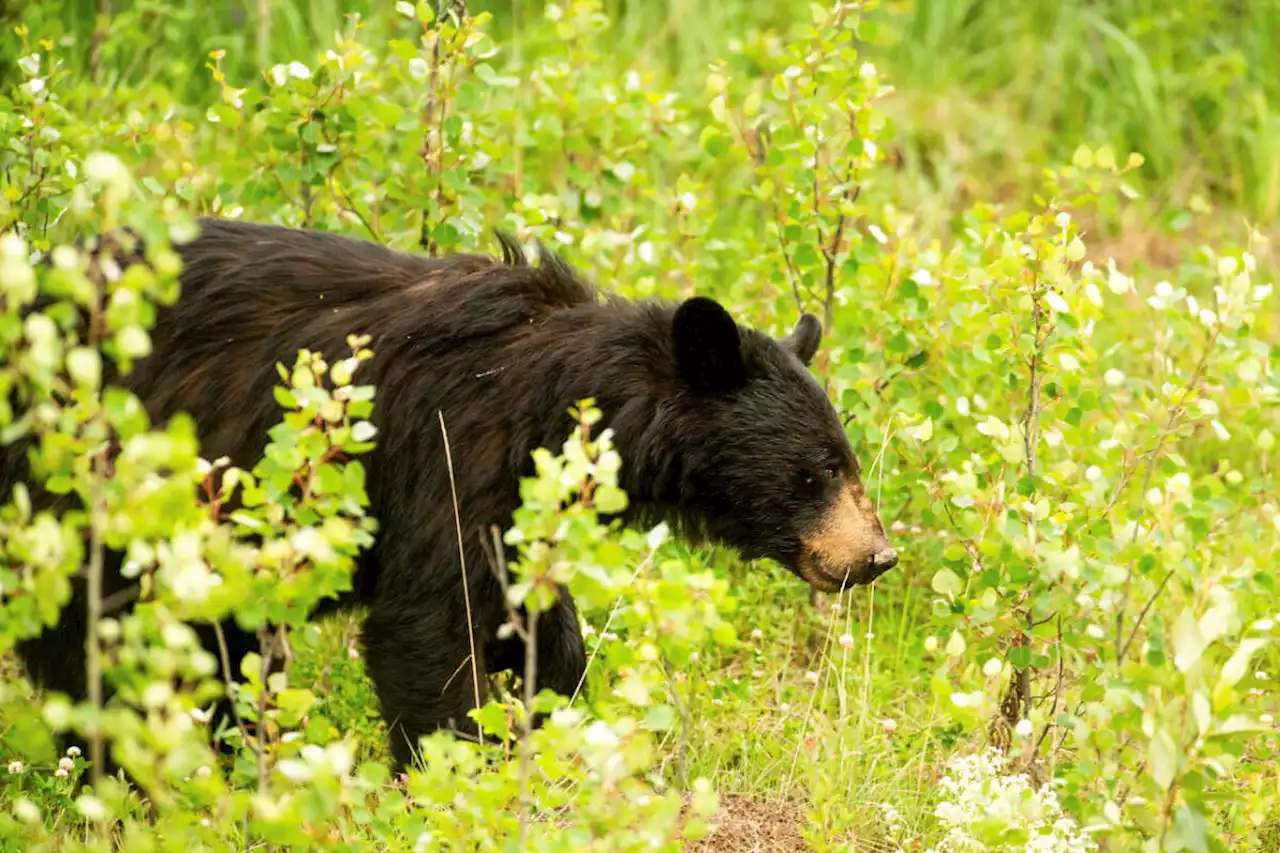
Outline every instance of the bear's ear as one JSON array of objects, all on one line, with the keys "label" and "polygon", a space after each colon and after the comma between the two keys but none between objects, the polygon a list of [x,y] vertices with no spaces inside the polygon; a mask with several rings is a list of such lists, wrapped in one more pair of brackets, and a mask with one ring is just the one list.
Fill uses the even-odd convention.
[{"label": "bear's ear", "polygon": [[718,302],[706,297],[692,297],[678,307],[673,318],[673,333],[676,363],[680,374],[696,391],[722,394],[745,383],[746,373],[738,327],[727,311]]},{"label": "bear's ear", "polygon": [[822,324],[815,315],[806,312],[801,315],[793,331],[781,340],[782,346],[795,355],[805,366],[809,366],[819,347],[823,331]]}]

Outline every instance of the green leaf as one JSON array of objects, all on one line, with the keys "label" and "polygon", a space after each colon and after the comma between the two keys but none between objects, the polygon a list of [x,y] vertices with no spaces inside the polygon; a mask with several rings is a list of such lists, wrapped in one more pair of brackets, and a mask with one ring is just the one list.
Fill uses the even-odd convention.
[{"label": "green leaf", "polygon": [[722,159],[727,153],[731,144],[730,138],[716,127],[708,125],[704,128],[700,135],[699,142],[699,147],[714,159]]},{"label": "green leaf", "polygon": [[1200,659],[1207,644],[1201,632],[1196,619],[1190,608],[1185,608],[1179,616],[1174,626],[1172,639],[1175,656],[1175,665],[1179,671],[1185,673]]},{"label": "green leaf", "polygon": [[291,727],[298,724],[315,702],[315,696],[310,690],[301,688],[287,688],[279,693],[276,699],[276,703],[281,712],[280,720],[283,725]]},{"label": "green leaf", "polygon": [[1011,649],[1006,656],[1007,659],[1012,666],[1018,669],[1024,669],[1031,664],[1031,651],[1030,646],[1016,646]]},{"label": "green leaf", "polygon": [[471,715],[486,734],[503,739],[510,737],[509,717],[503,705],[495,702],[489,702],[479,709],[471,711]]},{"label": "green leaf", "polygon": [[737,640],[736,630],[734,629],[733,625],[727,622],[721,622],[712,629],[712,636],[716,643],[723,646],[730,647],[736,644]]},{"label": "green leaf", "polygon": [[627,499],[625,493],[617,487],[606,484],[600,484],[594,494],[594,500],[597,510],[603,514],[615,514],[624,510],[627,505]]},{"label": "green leaf", "polygon": [[1198,627],[1201,635],[1206,646],[1223,636],[1227,632],[1232,609],[1228,603],[1221,603],[1210,608],[1199,620]]},{"label": "green leaf", "polygon": [[1068,260],[1074,263],[1082,261],[1086,254],[1086,248],[1084,243],[1079,237],[1075,237],[1069,243],[1066,250],[1066,256]]},{"label": "green leaf", "polygon": [[411,42],[401,39],[393,39],[388,42],[388,47],[394,55],[403,60],[407,60],[412,58],[417,55],[417,49]]},{"label": "green leaf", "polygon": [[1208,832],[1205,815],[1191,806],[1185,804],[1176,811],[1171,832],[1172,839],[1180,846],[1173,848],[1188,851],[1192,853],[1209,853],[1210,849]]},{"label": "green leaf", "polygon": [[67,369],[72,378],[79,384],[92,388],[97,388],[101,378],[101,361],[98,351],[89,347],[75,347],[68,351],[66,357]]},{"label": "green leaf", "polygon": [[957,596],[963,591],[963,581],[956,573],[946,567],[935,572],[932,581],[932,588],[940,594],[952,598]]},{"label": "green leaf", "polygon": [[649,708],[645,716],[645,722],[647,727],[655,731],[667,731],[672,727],[675,717],[673,708],[669,705],[664,703],[655,705]]},{"label": "green leaf", "polygon": [[1221,685],[1233,686],[1241,680],[1247,672],[1250,660],[1254,653],[1267,644],[1268,640],[1264,638],[1249,638],[1243,640],[1240,646],[1223,667],[1219,680]]},{"label": "green leaf", "polygon": [[1159,729],[1150,741],[1149,750],[1149,761],[1153,779],[1162,790],[1168,790],[1173,783],[1176,776],[1177,768],[1178,750],[1171,736],[1163,729]]},{"label": "green leaf", "polygon": [[251,684],[255,686],[261,685],[261,658],[259,654],[251,651],[245,654],[240,663],[240,671],[242,676]]}]

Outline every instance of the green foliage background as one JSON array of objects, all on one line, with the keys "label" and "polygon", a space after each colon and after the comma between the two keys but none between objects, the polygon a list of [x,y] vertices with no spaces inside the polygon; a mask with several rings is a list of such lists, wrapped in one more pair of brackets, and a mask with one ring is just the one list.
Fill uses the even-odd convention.
[{"label": "green foliage background", "polygon": [[[346,619],[302,628],[291,598],[272,616],[295,625],[288,683],[257,678],[241,696],[246,715],[272,713],[263,744],[242,743],[237,766],[208,768],[185,733],[183,760],[161,761],[177,744],[138,736],[122,754],[153,771],[163,792],[149,817],[108,780],[85,801],[48,747],[50,727],[92,728],[93,713],[60,714],[13,672],[0,699],[2,757],[23,764],[5,778],[3,828],[17,850],[100,848],[112,836],[134,850],[253,845],[471,849],[629,849],[650,839],[678,850],[677,812],[709,813],[716,792],[802,803],[804,841],[817,850],[876,843],[947,848],[936,780],[949,760],[994,742],[1036,781],[1055,780],[1064,809],[1107,850],[1263,850],[1276,812],[1275,668],[1278,390],[1272,225],[1280,205],[1279,14],[1272,3],[921,2],[876,4],[605,2],[471,4],[469,20],[436,22],[434,4],[43,2],[7,4],[0,53],[0,204],[8,388],[61,372],[88,388],[82,342],[55,345],[13,319],[32,280],[29,260],[108,222],[134,223],[163,248],[172,223],[199,212],[334,230],[421,252],[489,249],[491,225],[547,241],[603,285],[631,296],[715,294],[748,323],[782,334],[802,307],[823,315],[828,332],[816,369],[843,412],[903,564],[873,587],[817,604],[779,568],[605,530],[591,496],[554,491],[560,464],[610,485],[612,457],[584,430],[527,490],[521,535],[548,548],[524,554],[522,596],[557,578],[577,588],[598,650],[583,698],[507,761],[483,765],[472,749],[435,741],[426,770],[395,781],[379,770],[383,738]],[[2,648],[32,631],[75,561],[55,567],[14,546],[4,555]],[[202,527],[211,566],[231,580],[213,607],[242,608],[279,568],[268,552],[238,553]],[[994,849],[1024,849],[1031,816],[1016,813],[970,828]],[[306,555],[298,599],[341,586],[343,560]],[[163,648],[164,626],[209,614],[175,596],[132,639]],[[147,323],[145,310],[96,344],[111,358],[128,357]],[[132,721],[199,706],[196,689],[150,708],[141,679]],[[519,700],[484,711],[491,732],[519,726]],[[286,454],[256,473],[267,481],[320,459]],[[166,299],[163,268],[156,284],[127,278],[143,299]],[[71,480],[87,488],[97,476],[62,453]],[[123,429],[88,395],[87,422]],[[285,534],[306,516],[266,517]],[[284,406],[327,405],[282,391]],[[183,465],[200,468],[179,434]]]}]

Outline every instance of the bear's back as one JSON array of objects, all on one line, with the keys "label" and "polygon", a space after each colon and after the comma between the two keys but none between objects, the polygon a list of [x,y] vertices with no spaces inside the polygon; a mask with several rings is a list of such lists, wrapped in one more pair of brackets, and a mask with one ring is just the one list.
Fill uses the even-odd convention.
[{"label": "bear's back", "polygon": [[230,455],[238,464],[248,464],[265,443],[267,429],[281,417],[270,390],[279,380],[275,364],[293,365],[299,348],[322,352],[331,362],[349,355],[348,335],[369,334],[375,357],[355,378],[391,390],[410,387],[401,374],[407,370],[435,372],[441,382],[460,369],[459,355],[478,346],[498,347],[557,311],[598,301],[595,291],[552,255],[544,254],[538,266],[529,265],[519,245],[502,236],[502,258],[462,253],[433,259],[330,233],[204,218],[198,238],[178,248],[183,260],[181,295],[175,304],[161,310],[152,333],[153,351],[124,382],[139,395],[153,419],[164,420],[181,410],[192,415],[201,429],[202,448],[207,456]]}]

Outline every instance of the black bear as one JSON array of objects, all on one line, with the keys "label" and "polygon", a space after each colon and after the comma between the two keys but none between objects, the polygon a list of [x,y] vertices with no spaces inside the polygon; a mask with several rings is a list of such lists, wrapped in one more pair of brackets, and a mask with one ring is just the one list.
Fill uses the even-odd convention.
[{"label": "black bear", "polygon": [[[821,591],[869,583],[899,561],[859,478],[860,466],[836,411],[807,369],[823,334],[819,320],[806,313],[781,341],[737,325],[721,304],[701,296],[680,303],[634,302],[600,293],[545,249],[535,266],[511,238],[501,236],[502,258],[465,254],[430,259],[323,232],[205,219],[195,240],[180,247],[182,296],[158,315],[151,354],[119,381],[137,393],[156,423],[184,410],[196,420],[205,458],[227,457],[244,468],[255,464],[280,413],[272,395],[277,363],[291,364],[300,347],[339,357],[349,333],[371,334],[374,356],[361,378],[377,386],[378,445],[366,460],[370,512],[380,523],[376,543],[360,559],[350,602],[368,607],[362,633],[365,660],[391,732],[396,765],[407,763],[419,736],[442,727],[474,734],[468,713],[474,701],[469,646],[450,480],[438,417],[446,421],[463,533],[480,680],[523,659],[523,651],[497,635],[506,615],[497,579],[486,567],[491,525],[506,526],[519,501],[518,479],[532,474],[532,450],[559,447],[572,427],[567,412],[576,401],[592,396],[614,434],[632,518],[669,521],[674,529],[735,548],[748,558],[773,558]],[[34,681],[77,697],[84,696],[84,591],[79,585],[59,625],[19,648]],[[538,686],[571,695],[585,670],[584,648],[574,602],[566,595],[538,622]],[[6,499],[28,470],[21,441],[0,455],[0,486]],[[254,644],[230,622],[224,626],[233,663]],[[119,555],[110,555],[105,594],[124,589]]]}]

